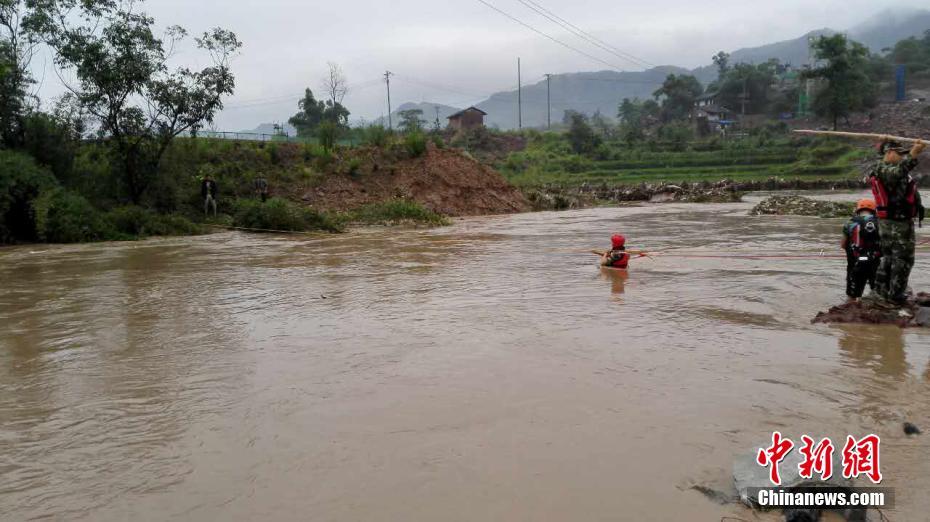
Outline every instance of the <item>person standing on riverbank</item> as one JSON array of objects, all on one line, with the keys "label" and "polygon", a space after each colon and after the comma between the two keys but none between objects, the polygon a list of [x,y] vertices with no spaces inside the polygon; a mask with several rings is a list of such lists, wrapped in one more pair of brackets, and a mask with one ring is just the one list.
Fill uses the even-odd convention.
[{"label": "person standing on riverbank", "polygon": [[875,201],[881,239],[881,259],[876,276],[875,293],[884,300],[899,304],[906,302],[908,280],[914,261],[916,243],[914,225],[914,218],[922,220],[924,211],[917,186],[917,181],[909,174],[917,165],[919,157],[926,145],[918,139],[909,150],[891,139],[886,139],[879,145],[878,150],[882,157],[871,170],[869,177]]},{"label": "person standing on riverbank", "polygon": [[852,300],[858,300],[863,294],[867,282],[874,290],[876,273],[881,256],[880,244],[879,223],[875,215],[876,205],[872,199],[861,199],[857,204],[856,213],[843,228],[843,235],[842,248],[846,251],[847,259],[846,294]]},{"label": "person standing on riverbank", "polygon": [[212,206],[214,218],[217,216],[217,184],[210,174],[205,175],[201,184],[201,193],[204,200],[204,212],[206,217],[208,214],[208,209]]},{"label": "person standing on riverbank", "polygon": [[259,197],[263,203],[266,202],[269,193],[268,182],[266,178],[262,175],[259,175],[253,182],[255,192]]}]

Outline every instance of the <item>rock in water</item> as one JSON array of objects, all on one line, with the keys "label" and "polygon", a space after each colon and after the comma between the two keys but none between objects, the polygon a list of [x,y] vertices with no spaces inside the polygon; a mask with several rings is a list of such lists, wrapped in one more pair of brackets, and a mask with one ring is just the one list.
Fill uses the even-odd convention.
[{"label": "rock in water", "polygon": [[921,434],[921,430],[915,425],[909,422],[904,422],[903,427],[904,433],[907,435],[916,435]]},{"label": "rock in water", "polygon": [[896,325],[903,328],[908,327],[930,327],[930,294],[919,293],[900,306],[869,298],[854,302],[848,302],[831,308],[827,311],[818,313],[811,323],[842,323],[883,324]]},{"label": "rock in water", "polygon": [[823,201],[801,196],[791,195],[776,195],[763,200],[750,211],[750,215],[786,215],[815,216],[827,218],[832,217],[849,217],[853,215],[855,208],[855,204]]}]

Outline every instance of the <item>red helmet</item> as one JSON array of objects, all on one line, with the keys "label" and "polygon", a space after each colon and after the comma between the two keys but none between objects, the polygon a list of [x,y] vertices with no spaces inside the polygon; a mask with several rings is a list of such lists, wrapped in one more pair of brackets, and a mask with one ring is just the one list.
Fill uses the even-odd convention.
[{"label": "red helmet", "polygon": [[622,235],[617,234],[617,235],[612,236],[611,240],[612,242],[612,246],[615,250],[625,246],[625,237]]}]

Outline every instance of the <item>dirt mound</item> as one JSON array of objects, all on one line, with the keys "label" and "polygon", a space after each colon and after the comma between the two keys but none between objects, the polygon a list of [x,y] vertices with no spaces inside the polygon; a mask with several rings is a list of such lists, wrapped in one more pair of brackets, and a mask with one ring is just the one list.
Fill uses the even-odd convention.
[{"label": "dirt mound", "polygon": [[896,325],[900,327],[930,327],[930,294],[924,293],[919,293],[900,306],[896,306],[869,298],[856,302],[849,302],[831,308],[827,311],[818,313],[811,323],[852,323]]},{"label": "dirt mound", "polygon": [[365,148],[353,151],[350,157],[340,159],[347,167],[342,168],[343,172],[327,176],[320,184],[299,195],[301,200],[318,208],[328,210],[349,210],[368,204],[395,198],[406,198],[417,202],[432,211],[451,216],[480,215],[518,212],[528,210],[529,205],[522,193],[507,183],[499,173],[457,150],[439,149],[431,145],[421,157],[412,157],[404,151],[396,148],[383,149]]},{"label": "dirt mound", "polygon": [[846,203],[821,201],[801,196],[787,195],[776,195],[765,199],[757,205],[750,211],[750,215],[792,215],[826,217],[848,217],[852,215],[855,209],[855,203]]}]

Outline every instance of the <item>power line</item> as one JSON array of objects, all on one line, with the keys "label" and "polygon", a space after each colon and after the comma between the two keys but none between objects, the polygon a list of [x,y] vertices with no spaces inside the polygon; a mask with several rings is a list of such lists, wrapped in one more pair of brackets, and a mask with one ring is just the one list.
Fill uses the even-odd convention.
[{"label": "power line", "polygon": [[[295,99],[302,99],[305,93],[301,92],[300,94],[289,94],[241,101],[238,103],[224,107],[224,110],[248,108],[260,106],[277,104],[291,101]],[[380,84],[383,80],[379,78],[349,85],[348,88],[350,91],[366,89]]]},{"label": "power line", "polygon": [[621,69],[615,65],[579,49],[556,38],[528,24],[500,9],[484,0],[476,0],[494,10],[521,25],[546,38],[558,44],[584,56],[607,66],[613,69],[620,71]]},{"label": "power line", "polygon": [[394,76],[404,81],[421,86],[452,93],[470,97],[471,98],[483,98],[490,97],[490,95],[473,93],[474,92],[467,92],[451,87],[445,85],[418,79],[407,75],[399,75],[395,74]]},{"label": "power line", "polygon": [[583,30],[532,0],[519,0],[520,2],[534,11],[567,30],[571,33],[617,57],[640,66],[649,67],[654,67],[656,66],[647,61],[625,52],[607,43],[593,35]]}]

